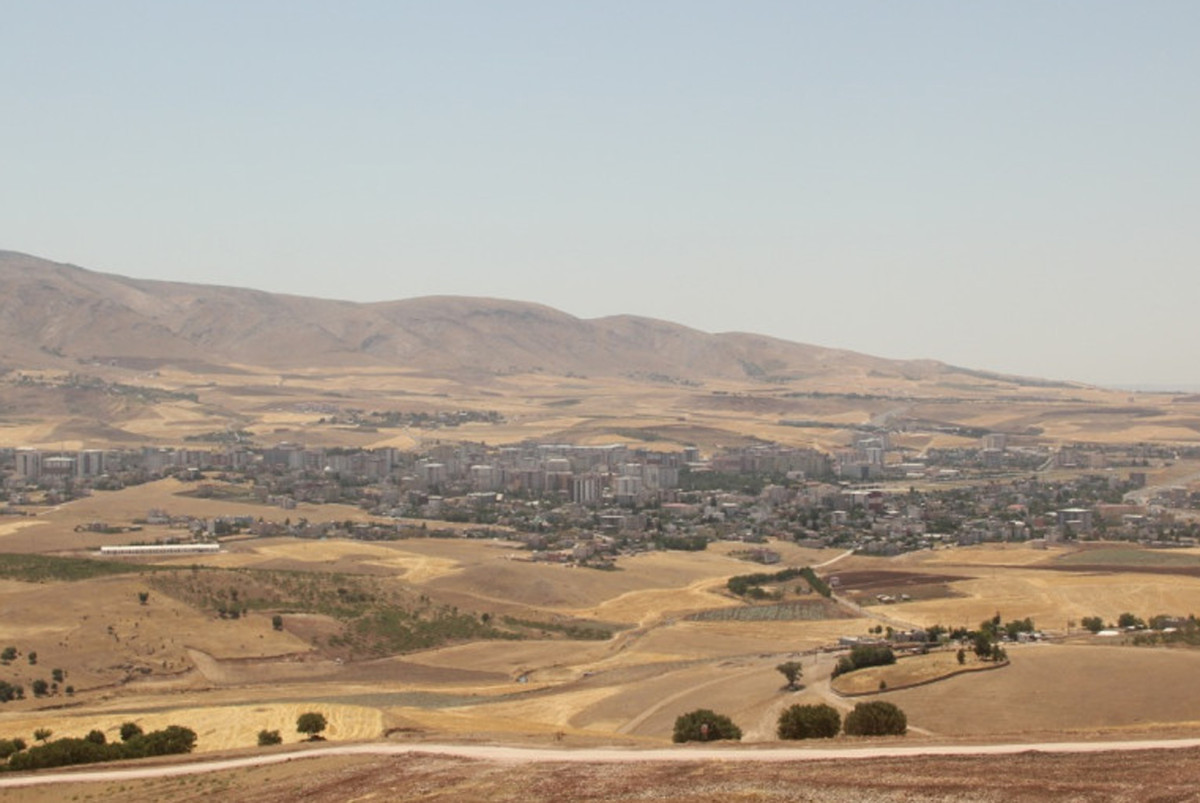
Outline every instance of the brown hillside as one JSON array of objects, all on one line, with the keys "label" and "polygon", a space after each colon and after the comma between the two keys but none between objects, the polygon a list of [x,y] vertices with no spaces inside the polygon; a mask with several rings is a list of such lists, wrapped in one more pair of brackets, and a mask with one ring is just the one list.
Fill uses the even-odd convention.
[{"label": "brown hillside", "polygon": [[34,355],[87,361],[160,360],[178,365],[190,362],[255,365],[260,367],[393,366],[445,374],[465,370],[504,374],[536,372],[639,376],[670,380],[743,379],[783,381],[872,372],[913,379],[928,379],[954,370],[935,362],[899,362],[747,334],[710,334],[667,322],[631,316],[583,320],[544,306],[516,301],[459,297],[432,297],[365,304],[309,298],[234,288],[131,279],[9,252],[0,252],[0,359],[22,366]]}]

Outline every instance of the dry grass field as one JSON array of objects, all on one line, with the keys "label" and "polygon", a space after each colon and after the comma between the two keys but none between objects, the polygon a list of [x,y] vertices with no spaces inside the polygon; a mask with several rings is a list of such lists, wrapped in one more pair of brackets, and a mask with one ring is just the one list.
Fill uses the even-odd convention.
[{"label": "dry grass field", "polygon": [[[525,562],[516,544],[498,540],[419,539],[373,543],[269,538],[232,542],[220,555],[149,562],[131,572],[73,580],[0,580],[0,642],[21,652],[0,677],[26,686],[60,668],[73,692],[0,704],[0,738],[28,737],[40,726],[65,736],[112,729],[131,719],[149,729],[177,723],[197,730],[199,752],[252,749],[259,729],[278,729],[292,742],[297,714],[317,709],[329,716],[331,741],[377,739],[395,731],[407,738],[651,745],[667,743],[675,716],[700,706],[720,710],[742,725],[748,742],[773,743],[777,714],[793,702],[830,702],[845,712],[854,702],[831,691],[827,678],[837,656],[826,651],[843,635],[863,635],[872,626],[975,625],[999,612],[1005,620],[1032,617],[1040,628],[1059,635],[1085,615],[1186,613],[1200,609],[1200,579],[1187,573],[1198,556],[1179,550],[1168,560],[1129,546],[1038,550],[1018,545],[944,549],[890,558],[846,557],[827,571],[846,579],[843,595],[872,597],[881,588],[911,589],[908,602],[842,609],[838,618],[772,621],[739,615],[690,615],[748,607],[724,591],[724,580],[751,567],[723,544],[701,553],[654,553],[621,559],[618,571],[605,572]],[[1011,665],[878,695],[905,708],[915,740],[1078,738],[1200,733],[1200,703],[1185,691],[1200,668],[1200,650],[1122,646],[1077,633],[1062,643],[1009,647]],[[577,641],[551,630],[519,640],[460,640],[394,657],[348,652],[334,643],[349,627],[332,612],[283,610],[284,629],[273,629],[271,605],[252,608],[236,620],[217,616],[206,597],[239,582],[246,591],[305,576],[319,594],[322,582],[456,607],[462,613],[547,623],[588,623],[612,630],[608,640]],[[96,519],[121,523],[154,507],[206,516],[246,508],[273,516],[284,514],[257,506],[177,496],[185,485],[168,480],[47,510],[34,521],[4,522],[0,550],[82,555],[115,537],[73,532],[76,524]],[[916,659],[904,659],[894,669],[865,671],[854,684],[899,686],[917,676]],[[803,664],[802,689],[788,693],[775,666],[795,658]],[[822,563],[833,554],[778,544],[788,563]],[[307,515],[353,519],[355,510],[313,508]]]},{"label": "dry grass field", "polygon": [[1006,668],[1003,664],[980,660],[971,650],[964,650],[963,663],[958,662],[956,649],[934,650],[925,655],[902,656],[895,664],[865,668],[839,676],[831,681],[831,688],[839,694],[854,696],[875,693],[884,688],[893,692],[902,689],[942,680],[961,673],[995,670]]},{"label": "dry grass field", "polygon": [[[1166,394],[1136,394],[1079,386],[1045,387],[977,378],[940,376],[936,371],[882,370],[843,355],[841,363],[767,382],[716,375],[685,382],[633,372],[615,375],[609,369],[591,376],[547,371],[488,372],[447,365],[437,370],[346,364],[281,370],[244,363],[220,367],[158,361],[153,371],[122,364],[88,366],[97,379],[131,389],[145,388],[146,397],[108,395],[88,390],[22,385],[0,379],[0,398],[9,401],[0,420],[0,444],[55,449],[185,444],[185,439],[235,428],[249,432],[261,444],[298,440],[311,446],[416,449],[431,441],[459,440],[503,444],[531,439],[591,444],[621,442],[668,450],[692,444],[706,450],[764,439],[792,445],[842,448],[853,431],[879,416],[1019,433],[1037,431],[1046,443],[1200,442],[1200,399]],[[340,410],[443,413],[461,409],[497,412],[504,421],[435,428],[358,426],[334,419]],[[934,429],[897,436],[916,448],[973,445],[977,441]],[[50,383],[63,382],[69,371],[19,365],[21,375]]]},{"label": "dry grass field", "polygon": [[747,762],[623,763],[572,764],[553,762],[514,764],[433,756],[320,758],[201,775],[141,781],[116,781],[0,791],[0,800],[33,803],[121,799],[135,803],[166,800],[203,803],[214,799],[287,803],[296,800],[358,800],[397,799],[452,803],[486,801],[522,803],[532,800],[624,801],[815,801],[843,803],[907,801],[1029,801],[1100,800],[1112,803],[1191,800],[1200,782],[1200,750],[1072,755],[1019,754],[1010,756],[887,758],[864,761],[823,761],[788,764]]}]

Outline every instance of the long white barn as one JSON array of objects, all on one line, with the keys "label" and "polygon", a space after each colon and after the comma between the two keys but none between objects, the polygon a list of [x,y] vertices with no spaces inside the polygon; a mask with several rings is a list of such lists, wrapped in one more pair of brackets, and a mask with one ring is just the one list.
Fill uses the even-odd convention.
[{"label": "long white barn", "polygon": [[100,552],[101,556],[120,555],[128,556],[145,555],[198,554],[207,554],[219,552],[221,545],[214,543],[196,543],[193,544],[124,545],[100,546]]}]

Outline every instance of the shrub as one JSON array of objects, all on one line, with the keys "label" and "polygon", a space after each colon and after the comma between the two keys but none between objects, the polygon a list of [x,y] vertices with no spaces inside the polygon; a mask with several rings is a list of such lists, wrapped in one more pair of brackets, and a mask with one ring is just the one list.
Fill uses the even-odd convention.
[{"label": "shrub", "polygon": [[777,734],[780,739],[834,738],[841,728],[841,718],[837,710],[826,704],[793,705],[783,711],[778,720]]},{"label": "shrub", "polygon": [[845,717],[844,730],[847,735],[867,736],[888,735],[904,735],[907,730],[907,720],[904,712],[892,703],[880,701],[860,703]]},{"label": "shrub", "polygon": [[673,742],[678,743],[693,741],[740,740],[743,732],[728,717],[706,709],[698,709],[679,716],[674,723]]},{"label": "shrub", "polygon": [[86,740],[95,744],[106,744],[107,740],[105,734],[101,731],[97,729],[92,729],[84,738]]},{"label": "shrub", "polygon": [[258,734],[258,746],[267,746],[282,744],[282,736],[278,730],[269,730],[263,729]]},{"label": "shrub", "polygon": [[16,738],[11,740],[4,739],[0,739],[0,761],[6,760],[12,755],[25,749],[27,745],[22,738]]},{"label": "shrub", "polygon": [[143,730],[140,726],[133,722],[125,722],[120,727],[119,733],[122,741],[126,742],[134,737],[142,734]]}]

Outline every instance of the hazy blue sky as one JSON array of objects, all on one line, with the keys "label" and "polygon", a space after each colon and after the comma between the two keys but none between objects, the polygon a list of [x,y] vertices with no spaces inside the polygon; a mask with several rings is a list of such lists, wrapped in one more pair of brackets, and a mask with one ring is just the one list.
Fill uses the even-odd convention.
[{"label": "hazy blue sky", "polygon": [[365,301],[437,294],[494,296],[541,302],[582,317],[634,312],[712,331],[743,330],[892,357],[929,357],[978,368],[1102,383],[1200,383],[1200,2],[654,2],[397,2],[0,0],[0,247],[130,276],[223,284]]}]

